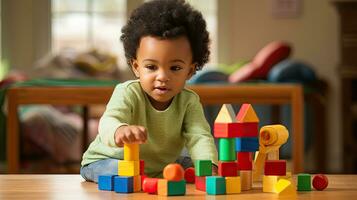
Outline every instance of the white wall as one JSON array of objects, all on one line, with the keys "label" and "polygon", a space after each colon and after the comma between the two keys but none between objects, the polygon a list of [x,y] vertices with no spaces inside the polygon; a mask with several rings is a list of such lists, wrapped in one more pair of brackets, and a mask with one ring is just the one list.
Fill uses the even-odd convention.
[{"label": "white wall", "polygon": [[329,130],[328,143],[328,154],[329,170],[336,171],[340,171],[342,164],[342,137],[340,115],[340,86],[337,72],[337,68],[339,61],[339,23],[337,12],[331,1],[325,0],[302,0],[302,12],[300,16],[295,18],[279,18],[273,17],[271,10],[272,4],[272,0],[219,0],[219,7],[223,8],[219,14],[221,24],[219,32],[219,61],[222,63],[233,63],[236,61],[251,59],[256,53],[260,49],[266,44],[274,40],[284,40],[290,42],[293,47],[293,53],[292,58],[306,62],[312,65],[319,76],[327,80],[330,88],[327,105],[328,109],[327,130]]}]

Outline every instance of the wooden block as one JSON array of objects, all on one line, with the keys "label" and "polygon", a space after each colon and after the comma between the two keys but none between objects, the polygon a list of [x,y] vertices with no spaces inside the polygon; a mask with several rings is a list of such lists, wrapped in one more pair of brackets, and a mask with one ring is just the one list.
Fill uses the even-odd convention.
[{"label": "wooden block", "polygon": [[261,152],[256,152],[255,160],[253,170],[253,181],[260,181],[261,179],[262,174],[264,165],[266,158],[266,154]]},{"label": "wooden block", "polygon": [[320,190],[321,191],[325,189],[328,185],[328,180],[327,176],[326,176],[322,174],[318,174],[316,175],[315,175],[312,182],[313,186],[316,190]]},{"label": "wooden block", "polygon": [[113,191],[114,187],[114,177],[117,175],[100,175],[98,178],[98,189],[100,190],[104,190]]},{"label": "wooden block", "polygon": [[279,149],[275,150],[273,150],[268,153],[267,154],[267,160],[279,160],[280,159],[279,156]]},{"label": "wooden block", "polygon": [[263,192],[273,193],[277,192],[275,190],[275,186],[278,181],[278,176],[265,176],[264,174],[263,179]]},{"label": "wooden block", "polygon": [[231,104],[223,104],[215,120],[215,122],[220,123],[225,123],[236,122],[235,116],[235,112]]},{"label": "wooden block", "polygon": [[305,174],[301,173],[297,175],[297,190],[300,191],[311,191],[311,175],[309,174]]},{"label": "wooden block", "polygon": [[243,138],[236,138],[236,143],[235,148],[236,152],[255,152],[259,150],[259,144],[258,137],[245,137]]},{"label": "wooden block", "polygon": [[269,160],[265,161],[264,171],[264,175],[282,176],[285,176],[286,174],[286,160]]},{"label": "wooden block", "polygon": [[289,135],[288,131],[285,126],[278,124],[276,125],[271,125],[263,126],[260,130],[259,137],[260,137],[259,141],[261,146],[276,146],[280,147],[282,144],[286,143],[287,139],[288,139]]},{"label": "wooden block", "polygon": [[139,161],[139,144],[124,144],[124,160],[129,161]]},{"label": "wooden block", "polygon": [[118,193],[132,193],[133,191],[133,177],[131,176],[115,176],[114,179],[114,191]]},{"label": "wooden block", "polygon": [[230,162],[225,162],[219,161],[218,166],[218,172],[219,176],[227,177],[236,176],[238,175],[237,162],[234,161]]},{"label": "wooden block", "polygon": [[253,168],[253,164],[252,160],[253,154],[252,152],[237,152],[237,169],[240,170],[252,170]]},{"label": "wooden block", "polygon": [[196,160],[195,163],[195,175],[198,176],[211,176],[212,174],[212,161],[210,160]]},{"label": "wooden block", "polygon": [[295,185],[291,182],[285,179],[279,179],[275,186],[275,193],[279,194],[280,195],[291,195],[295,196],[296,194],[296,189]]},{"label": "wooden block", "polygon": [[256,113],[253,108],[251,104],[243,104],[240,109],[236,117],[236,120],[239,122],[259,122],[259,118],[257,117]]},{"label": "wooden block", "polygon": [[140,175],[141,177],[141,189],[143,192],[143,185],[144,181],[147,177],[145,174],[144,175]]},{"label": "wooden block", "polygon": [[121,176],[135,176],[140,175],[140,165],[139,161],[131,161],[119,160],[118,163],[118,175]]},{"label": "wooden block", "polygon": [[185,169],[184,177],[186,181],[186,183],[195,183],[195,169],[192,167],[188,167],[190,168]]},{"label": "wooden block", "polygon": [[292,182],[293,178],[292,180],[292,173],[290,172],[286,172],[286,175],[284,176],[278,176],[278,179],[284,179],[288,180]]},{"label": "wooden block", "polygon": [[224,177],[214,176],[207,176],[206,179],[206,190],[207,194],[212,195],[214,195],[225,194],[226,190],[226,184],[225,179]]},{"label": "wooden block", "polygon": [[158,186],[158,180],[160,179],[156,178],[150,178],[146,177],[143,182],[142,187],[143,191],[150,194],[157,194]]},{"label": "wooden block", "polygon": [[176,163],[171,163],[173,164],[169,164],[164,168],[163,173],[163,175],[164,179],[171,181],[180,181],[184,179],[184,170],[181,165]]},{"label": "wooden block", "polygon": [[237,135],[239,135],[236,137],[258,137],[259,133],[258,128],[258,123],[256,122],[238,122],[236,127],[236,131],[238,131]]},{"label": "wooden block", "polygon": [[139,175],[137,176],[133,176],[133,190],[134,192],[138,192],[141,191],[141,184],[142,186],[141,181],[141,176]]},{"label": "wooden block", "polygon": [[236,160],[235,143],[235,138],[219,138],[219,160],[224,161],[234,161]]},{"label": "wooden block", "polygon": [[226,183],[226,194],[232,194],[241,193],[241,186],[240,177],[236,176],[234,177],[225,177]]},{"label": "wooden block", "polygon": [[195,176],[195,185],[196,189],[202,191],[206,191],[206,176]]},{"label": "wooden block", "polygon": [[246,191],[252,189],[252,171],[250,170],[241,170],[240,173],[241,185],[241,189],[242,191]]},{"label": "wooden block", "polygon": [[140,160],[140,175],[144,175],[145,173],[145,164],[144,160]]},{"label": "wooden block", "polygon": [[236,130],[238,130],[240,125],[237,123],[216,123],[218,122],[214,123],[214,137],[217,138],[232,138],[239,137],[239,132]]},{"label": "wooden block", "polygon": [[186,184],[185,180],[175,181],[169,181],[165,179],[159,179],[158,184],[158,195],[169,196],[181,196],[185,195],[186,191]]}]

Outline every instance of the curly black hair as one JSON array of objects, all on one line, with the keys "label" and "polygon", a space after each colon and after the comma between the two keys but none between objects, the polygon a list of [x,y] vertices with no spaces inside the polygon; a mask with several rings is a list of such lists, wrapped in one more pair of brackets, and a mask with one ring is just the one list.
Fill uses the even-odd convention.
[{"label": "curly black hair", "polygon": [[196,63],[196,71],[202,69],[203,65],[208,62],[210,53],[209,46],[210,43],[209,34],[206,28],[206,23],[201,13],[193,8],[183,0],[155,0],[144,3],[133,11],[126,25],[121,30],[122,34],[120,38],[123,44],[128,65],[131,65],[132,60],[136,59],[136,55],[139,45],[141,37],[148,36],[159,37],[165,39],[170,39],[185,36],[188,38],[192,50],[193,58],[193,63]]}]

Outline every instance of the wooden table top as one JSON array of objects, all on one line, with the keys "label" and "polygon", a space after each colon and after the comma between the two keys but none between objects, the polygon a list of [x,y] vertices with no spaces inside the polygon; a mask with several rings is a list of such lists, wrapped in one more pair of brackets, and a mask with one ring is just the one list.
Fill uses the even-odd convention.
[{"label": "wooden table top", "polygon": [[[255,184],[253,190],[247,191],[234,195],[221,195],[215,196],[207,195],[203,192],[195,190],[193,184],[187,184],[187,196],[168,197],[155,195],[151,195],[144,193],[121,194],[109,191],[101,191],[97,189],[97,184],[86,182],[78,175],[0,175],[0,199],[28,199],[32,200],[43,199],[84,199],[88,200],[93,199],[129,199],[133,200],[138,199],[142,200],[145,199],[192,199],[190,200],[209,199],[225,200],[234,199],[257,199],[261,200],[268,199],[291,199],[291,197],[284,197],[269,193],[262,193],[261,184]],[[357,175],[328,175],[329,181],[329,187],[323,191],[299,192],[298,193],[297,199],[331,199],[335,200],[340,199],[354,199],[357,195]]]}]

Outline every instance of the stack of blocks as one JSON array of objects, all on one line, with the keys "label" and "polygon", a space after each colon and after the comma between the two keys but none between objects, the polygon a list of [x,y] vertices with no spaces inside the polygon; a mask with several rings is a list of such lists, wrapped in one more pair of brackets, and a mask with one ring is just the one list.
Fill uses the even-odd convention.
[{"label": "stack of blocks", "polygon": [[144,161],[139,160],[139,144],[124,144],[124,160],[118,160],[118,175],[102,175],[98,177],[98,188],[101,190],[113,190],[118,193],[129,193],[141,191],[142,177],[145,177],[144,172]]}]

